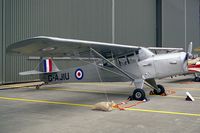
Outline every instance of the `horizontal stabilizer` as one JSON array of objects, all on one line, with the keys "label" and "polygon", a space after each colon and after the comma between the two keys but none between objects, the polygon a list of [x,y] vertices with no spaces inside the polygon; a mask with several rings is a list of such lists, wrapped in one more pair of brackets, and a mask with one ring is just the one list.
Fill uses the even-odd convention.
[{"label": "horizontal stabilizer", "polygon": [[49,59],[42,59],[38,66],[33,70],[22,72],[19,73],[19,75],[34,75],[38,74],[53,73],[58,72],[60,71],[56,65],[51,58],[47,58]]},{"label": "horizontal stabilizer", "polygon": [[189,72],[200,72],[200,68],[189,68],[189,70],[188,68]]},{"label": "horizontal stabilizer", "polygon": [[[27,75],[32,75],[43,74],[48,73],[50,72],[41,72],[36,70],[32,70],[30,71],[20,72],[19,75],[24,75],[22,76]],[[59,70],[57,71],[53,71],[50,73],[58,72],[59,72]]]}]

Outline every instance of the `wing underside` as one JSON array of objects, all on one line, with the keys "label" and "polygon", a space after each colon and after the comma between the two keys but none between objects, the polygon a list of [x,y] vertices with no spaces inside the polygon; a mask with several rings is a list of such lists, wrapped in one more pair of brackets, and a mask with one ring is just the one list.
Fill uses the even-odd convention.
[{"label": "wing underside", "polygon": [[39,36],[40,37],[36,37],[17,42],[11,45],[7,48],[7,52],[12,54],[19,55],[31,56],[50,57],[91,57],[90,48],[94,49],[107,58],[114,56],[120,56],[134,51],[140,48],[137,46],[133,46],[116,44],[99,42],[90,41],[86,41],[73,39],[69,39],[57,38],[53,37]]},{"label": "wing underside", "polygon": [[[35,37],[23,40],[15,43],[7,47],[7,52],[16,55],[34,56],[47,57],[87,57],[85,58],[91,57],[90,48],[94,49],[99,53],[105,57],[108,58],[113,57],[117,57],[130,53],[132,53],[140,48],[139,46],[125,45],[109,43],[91,41],[87,41],[74,39],[68,39],[52,37],[44,36],[37,36],[39,37]],[[156,52],[157,53],[164,51],[166,52],[164,53],[181,51],[184,49],[180,48],[172,48],[152,47],[148,47],[148,49]]]}]

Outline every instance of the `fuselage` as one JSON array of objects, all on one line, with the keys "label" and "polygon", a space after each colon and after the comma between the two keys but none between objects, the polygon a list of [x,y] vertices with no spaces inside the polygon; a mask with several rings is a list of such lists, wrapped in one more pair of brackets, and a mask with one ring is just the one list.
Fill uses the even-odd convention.
[{"label": "fuselage", "polygon": [[185,52],[181,52],[179,53],[174,53],[158,55],[154,55],[154,56],[142,61],[138,63],[141,69],[142,74],[143,74],[145,79],[150,78],[162,78],[172,76],[179,74],[184,74],[182,73],[188,72],[187,65],[187,61],[185,60],[186,54]]},{"label": "fuselage", "polygon": [[[132,53],[128,53],[125,55],[112,59],[115,65],[121,69],[135,79],[144,79],[161,78],[182,74],[188,72],[186,53],[184,52],[164,54],[156,55],[149,50],[145,48],[142,48],[137,51],[135,51]],[[68,69],[65,70],[60,72],[54,73],[49,73],[45,74],[40,77],[42,81],[49,82],[67,82],[65,81],[74,82],[88,82],[111,81],[125,81],[131,80],[128,78],[124,79],[125,75],[117,70],[116,68],[107,62],[106,62],[102,61],[98,61],[95,63],[89,63],[86,65],[76,67]],[[77,70],[80,70],[78,74]],[[80,76],[82,78],[77,78]],[[107,69],[107,71],[104,70]]]},{"label": "fuselage", "polygon": [[139,54],[132,54],[132,56],[128,56],[130,55],[124,57],[124,63],[120,62],[119,65],[121,65],[121,68],[130,73],[137,76],[139,78],[147,79],[152,78],[162,78],[179,74],[184,74],[182,73],[188,72],[187,64],[186,53],[184,52],[173,53],[156,55],[152,53],[152,52],[145,48],[143,48]]}]

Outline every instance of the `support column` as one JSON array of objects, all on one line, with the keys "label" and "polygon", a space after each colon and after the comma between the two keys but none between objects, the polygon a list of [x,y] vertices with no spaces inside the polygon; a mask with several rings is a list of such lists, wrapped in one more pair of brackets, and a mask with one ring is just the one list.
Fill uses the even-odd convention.
[{"label": "support column", "polygon": [[3,0],[0,0],[0,84],[4,83],[3,82],[3,64],[4,66],[3,61],[3,57],[4,59],[3,54]]},{"label": "support column", "polygon": [[162,47],[162,0],[156,0],[156,47]]}]

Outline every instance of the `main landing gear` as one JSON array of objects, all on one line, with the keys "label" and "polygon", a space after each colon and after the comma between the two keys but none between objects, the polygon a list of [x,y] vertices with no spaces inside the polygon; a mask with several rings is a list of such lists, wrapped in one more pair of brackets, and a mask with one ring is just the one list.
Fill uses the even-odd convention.
[{"label": "main landing gear", "polygon": [[[147,100],[145,93],[146,92],[142,89],[138,88],[133,91],[133,95],[129,97],[131,101],[132,100],[136,100],[140,101]],[[155,95],[160,95],[165,93],[165,88],[161,85],[158,84],[157,87],[157,89],[154,89],[153,92]]]},{"label": "main landing gear", "polygon": [[155,95],[160,95],[164,93],[165,93],[165,89],[162,85],[158,84],[157,86],[158,88],[153,90],[153,91]]},{"label": "main landing gear", "polygon": [[133,95],[131,97],[132,100],[135,100],[142,101],[146,99],[145,92],[143,89],[138,88],[133,91]]}]

